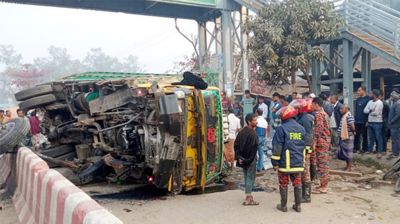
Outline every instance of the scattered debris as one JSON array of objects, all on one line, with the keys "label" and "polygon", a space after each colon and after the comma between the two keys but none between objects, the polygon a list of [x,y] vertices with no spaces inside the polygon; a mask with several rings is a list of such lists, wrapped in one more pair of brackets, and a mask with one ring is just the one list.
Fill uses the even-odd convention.
[{"label": "scattered debris", "polygon": [[368,183],[376,179],[376,177],[361,177],[363,178],[359,178],[352,180],[356,183]]},{"label": "scattered debris", "polygon": [[132,210],[130,209],[124,208],[123,210],[128,213],[132,212]]},{"label": "scattered debris", "polygon": [[393,185],[393,182],[392,181],[376,180],[375,181],[371,181],[371,184],[374,186],[384,185],[388,186],[389,185]]},{"label": "scattered debris", "polygon": [[369,204],[372,203],[372,200],[367,199],[357,196],[351,195],[351,197],[361,200]]},{"label": "scattered debris", "polygon": [[345,171],[335,170],[331,170],[328,172],[332,175],[350,176],[357,177],[361,177],[363,174],[362,173],[354,172]]}]

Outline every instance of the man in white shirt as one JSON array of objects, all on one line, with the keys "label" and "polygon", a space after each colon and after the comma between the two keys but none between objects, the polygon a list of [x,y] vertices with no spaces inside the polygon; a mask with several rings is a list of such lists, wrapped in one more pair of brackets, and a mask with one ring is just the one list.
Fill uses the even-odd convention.
[{"label": "man in white shirt", "polygon": [[228,117],[229,129],[228,127],[229,133],[229,140],[227,144],[225,144],[224,151],[225,158],[231,165],[231,170],[233,169],[234,165],[235,158],[234,147],[234,143],[237,135],[241,127],[240,120],[239,118],[235,116],[233,108],[229,107],[231,108],[228,108],[229,113]]},{"label": "man in white shirt", "polygon": [[257,124],[256,131],[258,138],[258,153],[257,170],[259,172],[263,170],[265,170],[264,165],[264,147],[266,135],[267,133],[268,123],[264,117],[263,116],[263,110],[259,108],[257,110],[258,117],[257,120]]},{"label": "man in white shirt", "polygon": [[263,96],[259,96],[258,99],[258,109],[261,109],[263,112],[262,117],[266,120],[267,120],[269,112],[269,108],[268,107],[265,103],[264,101],[265,101],[264,97]]},{"label": "man in white shirt", "polygon": [[383,143],[384,139],[383,134],[383,119],[382,115],[383,111],[383,103],[379,98],[380,94],[379,90],[374,89],[372,92],[372,100],[369,101],[364,110],[364,114],[368,114],[368,133],[369,139],[368,150],[367,154],[370,154],[372,151],[376,140],[377,144],[378,158],[380,158],[382,153],[383,153]]}]

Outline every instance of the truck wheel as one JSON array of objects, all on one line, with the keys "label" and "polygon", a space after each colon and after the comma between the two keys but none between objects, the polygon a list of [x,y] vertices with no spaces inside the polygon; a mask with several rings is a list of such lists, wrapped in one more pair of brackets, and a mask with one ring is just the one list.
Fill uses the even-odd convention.
[{"label": "truck wheel", "polygon": [[393,164],[393,165],[387,172],[383,177],[383,180],[387,180],[392,179],[394,174],[399,171],[400,171],[400,158],[398,161]]},{"label": "truck wheel", "polygon": [[15,150],[14,149],[19,143],[23,142],[24,139],[29,132],[30,128],[29,122],[27,119],[21,118],[15,118],[4,124],[3,123],[3,127],[0,131],[0,154],[2,154],[6,152],[10,152]]},{"label": "truck wheel", "polygon": [[23,90],[15,94],[15,97],[17,101],[22,101],[31,98],[43,95],[48,94],[53,92],[53,88],[52,85],[48,84],[44,84],[46,85],[40,85],[29,89]]},{"label": "truck wheel", "polygon": [[57,100],[54,94],[48,94],[46,95],[39,96],[32,98],[28,99],[20,103],[19,106],[22,110],[27,110],[42,106],[50,104],[56,102]]},{"label": "truck wheel", "polygon": [[393,190],[397,193],[400,193],[400,178],[399,176],[395,184],[395,189]]}]

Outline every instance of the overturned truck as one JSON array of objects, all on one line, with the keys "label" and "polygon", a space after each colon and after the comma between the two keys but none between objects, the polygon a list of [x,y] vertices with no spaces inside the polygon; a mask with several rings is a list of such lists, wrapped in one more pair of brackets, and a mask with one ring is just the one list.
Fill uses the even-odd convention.
[{"label": "overturned truck", "polygon": [[112,182],[124,182],[130,180],[143,183],[153,184],[157,187],[176,193],[193,189],[204,189],[206,185],[219,177],[222,171],[224,131],[224,118],[222,112],[220,94],[217,88],[209,87],[197,76],[186,73],[182,81],[176,82],[176,77],[171,75],[159,75],[120,73],[102,73],[97,72],[72,75],[57,81],[41,85],[19,92],[15,95],[21,109],[26,111],[34,109],[42,113],[42,130],[50,144],[44,145],[39,154],[49,165],[67,168],[71,171],[70,179],[77,184],[89,183],[98,177],[105,177]]}]

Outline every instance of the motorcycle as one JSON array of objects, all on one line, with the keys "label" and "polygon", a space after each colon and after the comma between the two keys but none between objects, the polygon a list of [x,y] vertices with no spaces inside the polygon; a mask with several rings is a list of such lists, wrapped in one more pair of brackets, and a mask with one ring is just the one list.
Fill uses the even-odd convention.
[{"label": "motorcycle", "polygon": [[383,177],[383,180],[396,180],[394,190],[396,193],[400,193],[400,159],[393,164],[393,165]]}]

